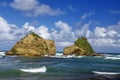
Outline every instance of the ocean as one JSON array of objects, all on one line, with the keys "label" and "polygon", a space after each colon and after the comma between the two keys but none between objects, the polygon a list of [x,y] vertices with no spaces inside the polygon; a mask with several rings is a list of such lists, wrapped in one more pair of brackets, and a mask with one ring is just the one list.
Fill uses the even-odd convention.
[{"label": "ocean", "polygon": [[116,53],[110,54],[102,54],[105,56],[97,56],[94,57],[90,56],[63,56],[62,53],[55,53],[58,55],[49,57],[48,56],[42,57],[32,57],[14,56],[9,56],[5,55],[5,52],[0,52],[0,80],[120,80],[120,54],[114,54]]}]

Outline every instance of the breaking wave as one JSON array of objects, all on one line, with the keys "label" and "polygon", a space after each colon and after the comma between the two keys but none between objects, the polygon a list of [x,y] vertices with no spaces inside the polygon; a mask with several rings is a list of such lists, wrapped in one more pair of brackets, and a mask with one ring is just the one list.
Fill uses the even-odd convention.
[{"label": "breaking wave", "polygon": [[47,71],[47,70],[46,66],[43,66],[39,68],[34,68],[24,69],[20,69],[20,71],[31,73],[43,73]]},{"label": "breaking wave", "polygon": [[57,58],[82,58],[84,56],[79,56],[69,55],[65,56],[67,55],[58,55],[54,56],[50,56],[50,57]]},{"label": "breaking wave", "polygon": [[106,53],[105,58],[105,59],[118,60],[120,60],[120,55],[107,55]]},{"label": "breaking wave", "polygon": [[0,52],[0,59],[4,57],[5,56],[5,52]]},{"label": "breaking wave", "polygon": [[92,71],[93,73],[103,75],[113,75],[120,74],[120,73],[116,72],[104,72],[96,71]]},{"label": "breaking wave", "polygon": [[5,56],[5,52],[0,52],[0,56]]},{"label": "breaking wave", "polygon": [[104,59],[109,59],[116,60],[120,60],[120,57],[107,57]]}]

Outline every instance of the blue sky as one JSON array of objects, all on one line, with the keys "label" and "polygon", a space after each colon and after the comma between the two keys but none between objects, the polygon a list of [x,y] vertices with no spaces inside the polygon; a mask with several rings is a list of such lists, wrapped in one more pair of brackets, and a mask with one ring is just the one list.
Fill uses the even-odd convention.
[{"label": "blue sky", "polygon": [[57,51],[63,51],[63,48],[70,45],[73,45],[73,43],[78,37],[85,36],[89,39],[88,40],[93,47],[96,52],[115,52],[119,53],[120,51],[120,4],[120,0],[51,0],[4,0],[0,0],[0,46],[0,50],[7,50],[11,48],[17,41],[27,33],[30,31],[34,31],[35,32],[39,35],[47,39],[51,39],[55,40],[57,48]]}]

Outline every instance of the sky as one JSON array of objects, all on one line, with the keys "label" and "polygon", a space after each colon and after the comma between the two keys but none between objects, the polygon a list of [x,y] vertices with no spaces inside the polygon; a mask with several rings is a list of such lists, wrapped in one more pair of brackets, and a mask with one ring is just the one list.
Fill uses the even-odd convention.
[{"label": "sky", "polygon": [[57,48],[57,51],[63,51],[65,46],[66,47],[72,45],[73,45],[75,40],[80,37],[83,36],[87,37],[87,38],[89,42],[92,46],[95,51],[100,53],[104,52],[105,53],[120,53],[120,0],[0,0],[0,50],[8,50],[12,48],[14,44],[27,34],[28,32],[32,31],[36,33],[40,36],[46,39],[50,39],[54,40]]}]

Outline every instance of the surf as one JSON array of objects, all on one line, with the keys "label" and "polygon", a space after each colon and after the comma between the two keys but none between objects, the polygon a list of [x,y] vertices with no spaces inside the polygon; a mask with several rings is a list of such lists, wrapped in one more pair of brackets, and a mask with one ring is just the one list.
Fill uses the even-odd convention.
[{"label": "surf", "polygon": [[5,52],[0,52],[0,56],[5,56]]},{"label": "surf", "polygon": [[116,60],[120,60],[120,57],[107,57],[104,59],[109,59]]},{"label": "surf", "polygon": [[93,73],[103,75],[113,75],[120,74],[120,73],[114,72],[104,72],[96,71],[92,71]]},{"label": "surf", "polygon": [[48,57],[57,58],[81,58],[85,56],[81,56],[71,55],[63,55],[63,53],[56,53],[56,55],[54,56],[50,56]]},{"label": "surf", "polygon": [[120,55],[113,55],[105,54],[104,60],[105,59],[116,60],[120,60]]},{"label": "surf", "polygon": [[23,72],[34,73],[45,73],[47,70],[46,66],[41,66],[43,67],[35,68],[31,68],[25,69],[21,69],[19,70]]}]

